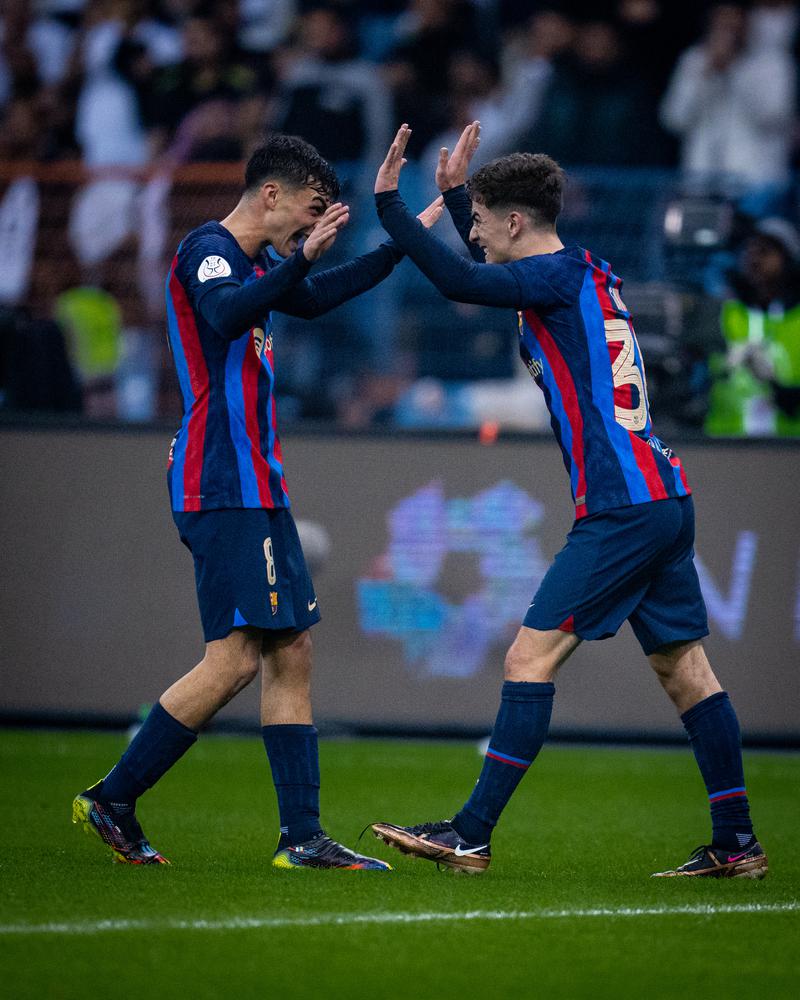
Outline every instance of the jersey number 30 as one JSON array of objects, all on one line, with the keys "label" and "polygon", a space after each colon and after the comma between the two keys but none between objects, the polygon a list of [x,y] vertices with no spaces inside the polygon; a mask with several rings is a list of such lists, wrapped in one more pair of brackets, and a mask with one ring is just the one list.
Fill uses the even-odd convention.
[{"label": "jersey number 30", "polygon": [[634,333],[625,319],[611,319],[605,321],[605,335],[607,344],[621,344],[621,348],[612,363],[612,379],[615,390],[630,385],[635,391],[635,404],[630,406],[620,406],[615,398],[615,419],[622,427],[635,432],[643,431],[647,423],[647,401],[646,388],[643,371],[636,362],[636,342]]}]

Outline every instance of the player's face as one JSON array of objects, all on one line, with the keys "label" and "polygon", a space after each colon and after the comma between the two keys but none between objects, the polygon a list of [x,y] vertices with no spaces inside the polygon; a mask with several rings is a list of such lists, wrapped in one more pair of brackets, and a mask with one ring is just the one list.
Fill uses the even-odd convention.
[{"label": "player's face", "polygon": [[487,263],[501,263],[512,260],[513,247],[508,224],[508,213],[501,210],[490,210],[482,203],[473,200],[472,209],[472,226],[469,237],[471,242],[476,243],[483,248]]},{"label": "player's face", "polygon": [[320,190],[310,185],[299,188],[282,188],[275,202],[274,213],[270,221],[270,225],[272,232],[270,242],[277,253],[285,258],[296,251],[302,239],[309,234],[330,204],[330,198]]}]

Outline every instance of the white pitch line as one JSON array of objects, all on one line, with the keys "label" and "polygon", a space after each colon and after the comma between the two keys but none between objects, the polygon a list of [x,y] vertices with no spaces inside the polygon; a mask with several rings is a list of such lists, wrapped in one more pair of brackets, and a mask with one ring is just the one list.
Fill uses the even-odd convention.
[{"label": "white pitch line", "polygon": [[235,917],[220,919],[110,920],[36,924],[18,924],[0,925],[0,936],[21,935],[86,935],[130,931],[231,931],[261,929],[306,928],[334,926],[441,923],[471,921],[514,921],[580,918],[620,918],[662,916],[709,916],[725,914],[753,914],[800,912],[800,902],[770,904],[693,904],[658,907],[634,907],[517,911],[408,912],[353,914],[322,914],[315,916],[291,918],[265,917]]}]

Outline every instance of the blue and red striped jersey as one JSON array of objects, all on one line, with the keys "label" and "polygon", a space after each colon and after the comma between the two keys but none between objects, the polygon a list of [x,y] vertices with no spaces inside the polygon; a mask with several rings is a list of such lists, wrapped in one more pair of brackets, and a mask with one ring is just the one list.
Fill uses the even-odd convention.
[{"label": "blue and red striped jersey", "polygon": [[256,280],[275,264],[263,252],[254,262],[244,252],[230,232],[217,222],[210,222],[190,232],[181,243],[171,265],[166,286],[168,333],[184,403],[184,417],[170,449],[168,479],[172,508],[180,512],[222,508],[285,508],[290,506],[276,425],[275,382],[272,321],[269,315],[235,339],[224,338],[203,317],[198,306],[209,289],[228,283],[242,285]]},{"label": "blue and red striped jersey", "polygon": [[396,189],[376,194],[378,213],[389,234],[443,294],[456,301],[517,309],[521,357],[543,392],[570,481],[577,519],[604,510],[690,494],[680,460],[652,432],[643,362],[630,314],[621,297],[622,281],[611,272],[610,266],[577,245],[500,264],[484,263],[484,251],[470,241],[472,205],[463,185],[444,193],[444,201],[463,240],[469,245],[473,261],[468,262],[435,237],[409,212]]},{"label": "blue and red striped jersey", "polygon": [[652,433],[644,366],[630,314],[621,297],[622,281],[612,273],[609,264],[577,246],[569,246],[555,253],[525,258],[505,266],[515,272],[523,300],[534,304],[519,311],[520,356],[543,392],[570,479],[577,519],[601,510],[690,494],[690,490],[679,458]]}]

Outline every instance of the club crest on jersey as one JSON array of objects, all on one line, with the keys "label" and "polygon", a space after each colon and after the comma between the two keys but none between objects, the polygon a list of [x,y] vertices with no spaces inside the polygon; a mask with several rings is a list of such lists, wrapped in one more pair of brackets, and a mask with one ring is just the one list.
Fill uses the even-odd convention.
[{"label": "club crest on jersey", "polygon": [[272,334],[265,336],[265,330],[256,326],[252,331],[253,337],[253,342],[256,354],[260,359],[265,349],[271,353],[273,346]]},{"label": "club crest on jersey", "polygon": [[226,277],[232,274],[230,264],[223,258],[216,255],[205,257],[200,265],[197,273],[198,279],[201,283],[216,278]]},{"label": "club crest on jersey", "polygon": [[278,611],[278,591],[269,591],[269,597],[271,610],[273,616],[277,615]]}]

